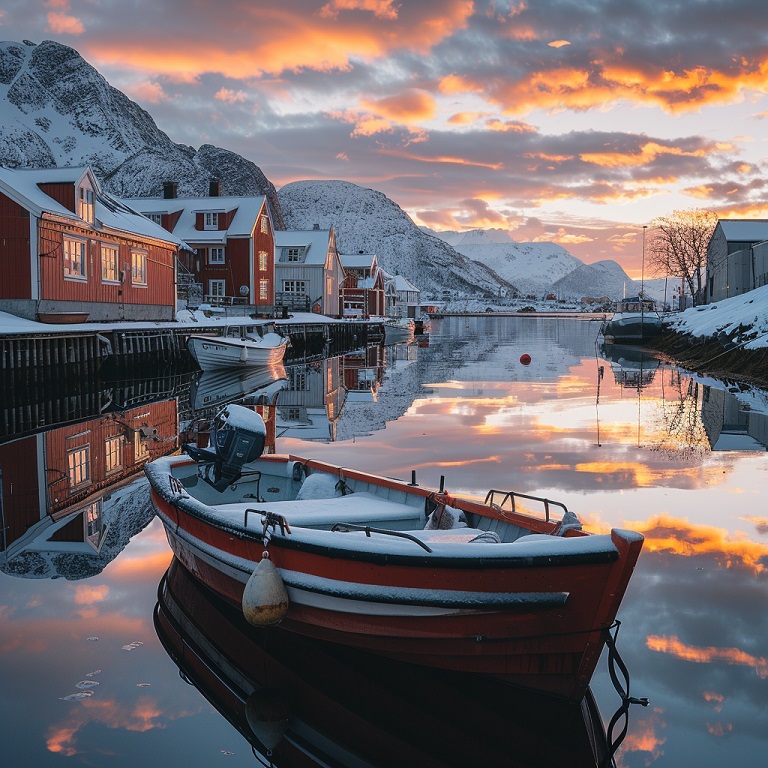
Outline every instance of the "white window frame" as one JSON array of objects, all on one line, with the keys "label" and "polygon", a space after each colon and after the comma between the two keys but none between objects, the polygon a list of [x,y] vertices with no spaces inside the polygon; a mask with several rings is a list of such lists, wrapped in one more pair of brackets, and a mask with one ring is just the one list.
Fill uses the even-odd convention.
[{"label": "white window frame", "polygon": [[306,280],[296,280],[293,279],[289,280],[283,280],[283,293],[302,294],[306,294]]},{"label": "white window frame", "polygon": [[95,220],[95,211],[94,194],[93,190],[87,187],[81,186],[79,189],[78,212],[81,218],[90,224],[93,224]]},{"label": "white window frame", "polygon": [[67,451],[67,476],[70,489],[76,489],[90,484],[91,478],[90,445],[86,444]]},{"label": "white window frame", "polygon": [[209,297],[222,298],[226,295],[226,281],[223,279],[209,279],[208,284],[208,293]]},{"label": "white window frame", "polygon": [[148,283],[147,268],[147,251],[136,249],[131,249],[131,279],[132,285],[140,287],[147,287]]},{"label": "white window frame", "polygon": [[214,212],[205,212],[203,215],[203,222],[204,230],[219,230],[219,214]]},{"label": "white window frame", "polygon": [[116,244],[108,243],[102,243],[100,248],[101,254],[101,279],[103,283],[120,283],[120,278],[119,248]]},{"label": "white window frame", "polygon": [[66,236],[63,241],[63,262],[64,278],[68,280],[87,281],[87,258],[88,252],[86,239],[75,238]]},{"label": "white window frame", "polygon": [[301,248],[286,248],[286,260],[289,262],[301,262]]},{"label": "white window frame", "polygon": [[225,264],[225,251],[224,247],[210,247],[208,250],[208,261],[209,265],[221,265]]},{"label": "white window frame", "polygon": [[103,520],[103,511],[102,500],[99,499],[83,509],[83,519],[85,540],[95,551],[99,551],[99,547],[104,529]]},{"label": "white window frame", "polygon": [[143,214],[147,219],[160,226],[162,226],[162,213],[151,212]]},{"label": "white window frame", "polygon": [[124,439],[122,435],[118,435],[105,438],[105,474],[110,475],[123,469],[123,449]]}]

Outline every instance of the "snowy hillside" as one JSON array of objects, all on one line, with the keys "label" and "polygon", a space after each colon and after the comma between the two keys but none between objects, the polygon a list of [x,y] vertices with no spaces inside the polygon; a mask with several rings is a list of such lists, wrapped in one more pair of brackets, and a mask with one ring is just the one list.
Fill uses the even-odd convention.
[{"label": "snowy hillside", "polygon": [[256,165],[232,152],[208,145],[196,149],[175,143],[159,129],[150,115],[112,86],[73,49],[52,40],[40,44],[8,42],[0,43],[0,163],[4,167],[57,167],[90,165],[106,190],[123,197],[162,195],[162,181],[177,181],[180,196],[206,195],[210,179],[220,179],[222,195],[268,195],[278,222],[281,217],[275,189]]},{"label": "snowy hillside", "polygon": [[425,291],[447,289],[471,292],[481,288],[497,296],[500,287],[510,287],[488,268],[463,256],[441,240],[419,229],[402,209],[382,193],[343,181],[297,181],[282,187],[278,194],[287,229],[311,229],[316,225],[323,229],[334,228],[340,253],[375,253],[385,271],[402,275]]},{"label": "snowy hillside", "polygon": [[580,266],[582,262],[560,246],[552,242],[532,243],[520,243],[513,240],[507,231],[497,230],[472,230],[464,233],[450,232],[434,232],[436,236],[451,244],[458,252],[469,258],[484,264],[508,282],[513,283],[523,295],[530,294],[540,295],[552,291],[555,283]]}]

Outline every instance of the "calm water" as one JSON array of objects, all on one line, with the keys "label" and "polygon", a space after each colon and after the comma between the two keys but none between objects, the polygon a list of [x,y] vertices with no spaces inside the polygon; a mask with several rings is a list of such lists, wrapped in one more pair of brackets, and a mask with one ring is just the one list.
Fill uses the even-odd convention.
[{"label": "calm water", "polygon": [[[621,526],[641,531],[647,539],[620,613],[619,648],[631,674],[631,694],[650,698],[649,708],[632,707],[627,737],[616,756],[618,766],[765,766],[768,749],[768,516],[765,497],[768,394],[705,380],[618,349],[609,357],[596,346],[598,323],[572,320],[480,317],[436,322],[428,346],[402,345],[291,368],[275,409],[276,449],[408,479],[415,469],[420,485],[438,485],[442,475],[450,493],[482,497],[489,488],[513,489],[561,500],[594,532]],[[189,402],[215,404],[215,392],[246,390],[248,383],[191,380],[189,374],[161,373],[148,380],[96,382],[89,375],[51,386],[32,382],[6,381],[5,432],[24,436],[0,446],[7,548],[0,556],[0,761],[6,766],[233,766],[259,765],[243,735],[198,690],[181,676],[168,639],[153,621],[159,586],[172,560],[163,530],[147,508],[147,485],[140,479],[115,492],[103,505],[109,527],[99,555],[65,528],[55,537],[31,519],[22,487],[28,478],[42,478],[39,487],[55,490],[63,472],[49,466],[57,439],[70,454],[100,414],[129,414],[159,429],[150,451],[174,447],[159,402],[171,403],[185,427],[198,417]],[[556,712],[532,713],[513,695],[502,701],[498,689],[472,690],[438,679],[332,657],[329,651],[296,649],[296,669],[291,669],[291,641],[284,641],[280,666],[298,690],[318,669],[327,671],[305,698],[306,739],[322,730],[323,716],[337,715],[327,726],[350,755],[363,740],[380,739],[380,765],[491,765],[495,757],[483,752],[483,729],[507,732],[492,716],[501,709],[525,727],[509,731],[505,765],[546,765],[551,750],[579,737],[559,726]],[[602,659],[591,687],[606,722],[619,704]],[[459,731],[439,731],[459,713],[477,737],[462,736],[454,750],[444,748]],[[261,671],[268,676],[272,661],[253,649]],[[228,618],[214,613],[207,620],[228,628]],[[209,648],[230,661],[234,650]],[[532,355],[530,366],[519,363],[523,352]],[[74,388],[62,405],[61,387]],[[222,631],[223,646],[234,634]]]}]

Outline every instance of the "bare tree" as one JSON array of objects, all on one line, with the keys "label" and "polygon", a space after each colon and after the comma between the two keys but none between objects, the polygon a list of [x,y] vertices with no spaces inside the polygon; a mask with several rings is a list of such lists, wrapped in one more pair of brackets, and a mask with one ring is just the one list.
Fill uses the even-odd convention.
[{"label": "bare tree", "polygon": [[647,249],[649,266],[659,273],[682,278],[696,305],[701,295],[706,265],[707,247],[718,221],[718,216],[713,212],[703,209],[674,210],[670,215],[656,218],[650,223],[650,239]]}]

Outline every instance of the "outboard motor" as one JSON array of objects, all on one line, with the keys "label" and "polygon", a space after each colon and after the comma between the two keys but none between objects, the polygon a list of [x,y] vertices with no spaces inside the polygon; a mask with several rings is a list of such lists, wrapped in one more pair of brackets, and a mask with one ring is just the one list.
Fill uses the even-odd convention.
[{"label": "outboard motor", "polygon": [[257,460],[262,454],[266,438],[266,427],[261,415],[243,406],[230,404],[217,414],[212,425],[212,441],[214,450],[188,444],[182,445],[182,450],[198,462],[207,465],[202,473],[203,479],[220,492],[241,478],[243,465]]}]

